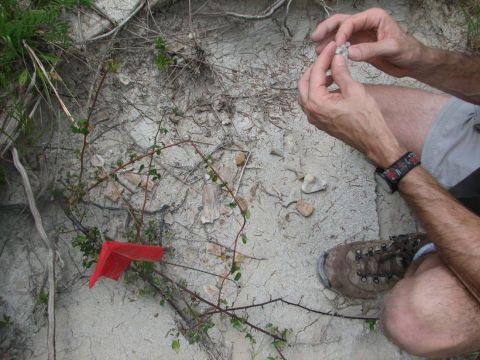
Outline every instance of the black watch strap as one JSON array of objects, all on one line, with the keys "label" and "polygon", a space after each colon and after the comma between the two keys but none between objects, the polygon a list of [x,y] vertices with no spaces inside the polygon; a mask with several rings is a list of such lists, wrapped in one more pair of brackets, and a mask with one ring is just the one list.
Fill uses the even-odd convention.
[{"label": "black watch strap", "polygon": [[397,191],[399,181],[411,170],[417,166],[421,164],[420,158],[414,151],[410,151],[406,153],[395,162],[387,168],[385,169],[377,167],[376,171],[389,185],[393,193],[396,189]]}]

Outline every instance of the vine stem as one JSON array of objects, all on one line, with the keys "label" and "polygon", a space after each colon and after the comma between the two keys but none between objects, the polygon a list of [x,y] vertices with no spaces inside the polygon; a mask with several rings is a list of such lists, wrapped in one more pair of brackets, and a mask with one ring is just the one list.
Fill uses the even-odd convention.
[{"label": "vine stem", "polygon": [[[92,102],[86,121],[85,126],[88,131],[90,127],[90,121],[96,106],[98,98],[104,83],[107,75],[107,71],[104,71]],[[82,180],[84,169],[84,156],[86,148],[88,144],[87,140],[88,132],[83,134],[83,143],[81,152],[80,157],[80,162],[79,185]]]},{"label": "vine stem", "polygon": [[141,160],[144,158],[151,156],[156,152],[183,144],[191,142],[191,140],[187,139],[189,140],[185,140],[179,141],[168,145],[162,146],[164,147],[154,149],[144,154],[140,155],[135,158],[124,164],[123,164],[115,169],[109,174],[98,179],[96,183],[92,184],[86,191],[87,193],[102,183],[110,177],[115,174],[136,162]]},{"label": "vine stem", "polygon": [[[209,165],[208,160],[202,152],[198,148],[194,143],[190,143],[191,145],[200,156],[220,180],[223,185],[224,183],[226,189],[239,209],[241,213],[242,217],[242,223],[239,229],[236,234],[233,247],[232,263],[231,268],[232,269],[234,268],[236,255],[237,250],[238,240],[244,229],[247,221],[245,213],[246,209],[243,209],[236,195],[232,189],[228,185],[222,177],[213,167],[214,166]],[[219,308],[221,301],[221,296],[224,285],[226,278],[223,278],[220,284],[220,286],[217,301],[217,308]]]},{"label": "vine stem", "polygon": [[[242,306],[227,308],[228,311],[234,311],[245,310],[258,307],[263,307],[263,306],[279,302],[287,305],[297,307],[307,311],[312,312],[317,314],[353,320],[379,320],[375,317],[366,317],[345,315],[337,313],[333,313],[314,309],[310,308],[299,303],[292,302],[281,298],[276,298],[270,300],[259,303]],[[203,316],[209,316],[218,313],[217,309],[205,313]]]},{"label": "vine stem", "polygon": [[[144,217],[146,204],[147,200],[148,186],[150,178],[150,174],[152,166],[154,154],[156,153],[152,153],[150,156],[149,162],[148,166],[147,177],[144,190],[144,197],[141,212],[139,223],[137,227],[136,237],[135,238],[137,242],[140,240],[141,230],[144,224]],[[153,149],[154,150],[156,149],[157,139],[158,135],[160,131],[160,125],[155,135]]]},{"label": "vine stem", "polygon": [[286,342],[286,339],[280,336],[274,334],[258,326],[253,324],[248,321],[241,318],[227,310],[207,300],[199,295],[193,291],[182,285],[177,282],[161,272],[155,269],[152,271],[154,272],[190,295],[202,302],[217,309],[221,313],[226,315],[234,319],[240,320],[243,323],[256,330],[269,336],[275,340],[279,340],[285,342]]}]

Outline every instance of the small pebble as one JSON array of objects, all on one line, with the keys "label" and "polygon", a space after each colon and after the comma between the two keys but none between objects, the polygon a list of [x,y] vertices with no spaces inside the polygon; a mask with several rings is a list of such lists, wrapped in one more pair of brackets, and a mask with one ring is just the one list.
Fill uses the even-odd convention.
[{"label": "small pebble", "polygon": [[303,216],[305,217],[309,217],[313,212],[314,211],[314,207],[309,203],[303,200],[299,200],[296,205],[296,208],[299,213]]},{"label": "small pebble", "polygon": [[237,166],[239,167],[244,165],[246,160],[246,157],[244,152],[238,152],[235,156],[234,160],[236,165]]}]

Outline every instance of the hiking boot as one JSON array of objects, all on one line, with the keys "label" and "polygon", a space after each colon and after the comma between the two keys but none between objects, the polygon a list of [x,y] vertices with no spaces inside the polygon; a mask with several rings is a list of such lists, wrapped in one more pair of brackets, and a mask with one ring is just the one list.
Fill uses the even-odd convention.
[{"label": "hiking boot", "polygon": [[378,293],[385,291],[393,287],[396,282],[403,277],[417,250],[428,241],[425,234],[414,233],[396,236],[391,236],[389,241],[362,241],[339,245],[323,253],[318,262],[318,271],[320,279],[324,286],[342,295],[353,298],[371,299],[376,297]]}]

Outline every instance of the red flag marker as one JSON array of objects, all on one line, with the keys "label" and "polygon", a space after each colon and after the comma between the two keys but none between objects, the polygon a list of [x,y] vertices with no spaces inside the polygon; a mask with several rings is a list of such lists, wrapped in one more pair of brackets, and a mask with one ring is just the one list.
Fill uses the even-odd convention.
[{"label": "red flag marker", "polygon": [[89,281],[89,288],[92,288],[100,276],[105,276],[114,280],[117,280],[129,264],[133,260],[154,262],[159,261],[165,252],[161,246],[144,245],[111,241],[104,241],[94,272]]}]

